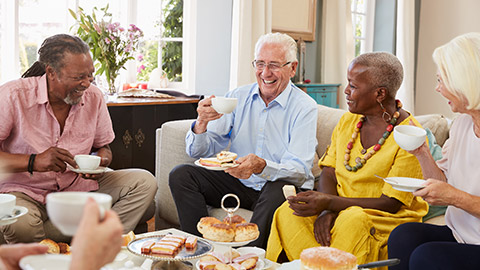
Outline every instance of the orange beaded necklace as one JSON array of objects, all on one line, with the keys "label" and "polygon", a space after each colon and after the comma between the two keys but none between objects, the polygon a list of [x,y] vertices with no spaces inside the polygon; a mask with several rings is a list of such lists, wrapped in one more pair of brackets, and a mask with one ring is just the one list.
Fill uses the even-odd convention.
[{"label": "orange beaded necklace", "polygon": [[355,141],[358,136],[359,132],[362,127],[365,120],[365,116],[361,117],[355,128],[351,138],[348,143],[345,151],[344,162],[345,167],[348,171],[355,172],[360,169],[366,164],[367,160],[371,158],[374,154],[380,150],[385,141],[391,133],[400,115],[399,111],[402,107],[402,103],[398,100],[396,100],[396,105],[397,109],[390,120],[385,132],[383,134],[376,145],[369,152],[364,154],[362,150],[363,157],[356,157],[355,160],[356,166],[350,166],[349,163],[351,151],[353,147]]}]

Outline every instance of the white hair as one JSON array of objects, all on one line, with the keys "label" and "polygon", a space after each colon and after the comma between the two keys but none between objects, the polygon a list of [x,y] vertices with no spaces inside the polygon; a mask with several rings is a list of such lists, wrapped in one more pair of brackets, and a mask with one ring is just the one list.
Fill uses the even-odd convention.
[{"label": "white hair", "polygon": [[433,54],[433,59],[439,71],[441,77],[448,91],[458,98],[468,100],[467,109],[471,109],[480,110],[480,33],[468,33],[459,36],[442,46],[436,48]]},{"label": "white hair", "polygon": [[283,46],[285,53],[286,61],[293,62],[297,62],[297,45],[294,39],[287,34],[279,33],[268,33],[261,36],[258,40],[255,46],[254,60],[256,59],[261,49],[264,44],[279,44]]}]

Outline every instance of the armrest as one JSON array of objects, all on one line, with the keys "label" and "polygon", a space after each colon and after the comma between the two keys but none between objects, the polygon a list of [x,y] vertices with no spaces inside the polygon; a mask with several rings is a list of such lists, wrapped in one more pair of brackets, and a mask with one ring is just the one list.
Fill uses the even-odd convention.
[{"label": "armrest", "polygon": [[193,163],[195,159],[191,158],[186,154],[185,147],[185,136],[192,123],[195,120],[192,119],[188,120],[184,120],[172,121],[164,123],[161,128],[157,129],[156,134],[156,176],[158,188],[156,196],[156,230],[162,229],[162,227],[169,227],[173,226],[178,227],[179,222],[176,207],[168,185],[168,179],[170,171],[176,166],[180,164]]}]

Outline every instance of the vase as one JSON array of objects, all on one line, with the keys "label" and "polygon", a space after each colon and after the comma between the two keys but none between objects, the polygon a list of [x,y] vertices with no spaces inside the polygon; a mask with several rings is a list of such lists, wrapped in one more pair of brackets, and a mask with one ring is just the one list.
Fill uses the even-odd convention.
[{"label": "vase", "polygon": [[107,94],[112,95],[116,95],[118,91],[120,84],[120,79],[117,77],[113,77],[111,76],[109,81],[107,81]]}]

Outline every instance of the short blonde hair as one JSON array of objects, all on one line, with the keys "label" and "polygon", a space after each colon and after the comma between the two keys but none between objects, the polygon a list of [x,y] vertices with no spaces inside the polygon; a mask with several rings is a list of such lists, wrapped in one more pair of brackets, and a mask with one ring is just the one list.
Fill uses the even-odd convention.
[{"label": "short blonde hair", "polygon": [[441,77],[448,91],[458,98],[467,100],[468,104],[466,109],[471,109],[480,110],[480,33],[468,33],[459,36],[453,39],[449,42],[435,49],[433,53],[433,59],[437,67]]},{"label": "short blonde hair", "polygon": [[255,46],[254,58],[256,59],[260,51],[261,47],[265,44],[279,44],[283,46],[285,53],[285,60],[291,62],[297,62],[297,45],[294,39],[287,34],[279,33],[269,33],[261,36],[258,40]]}]

